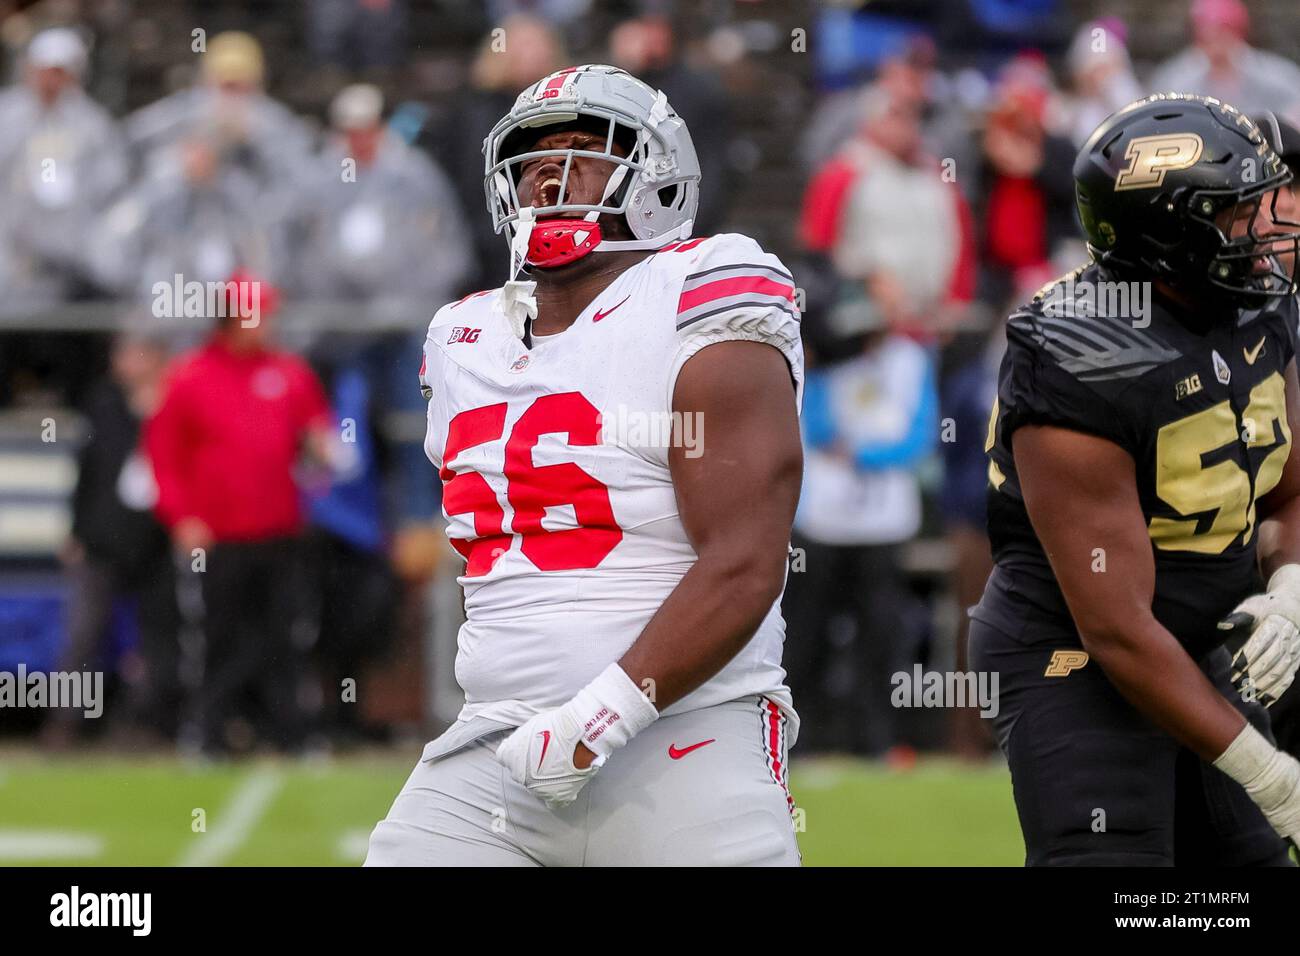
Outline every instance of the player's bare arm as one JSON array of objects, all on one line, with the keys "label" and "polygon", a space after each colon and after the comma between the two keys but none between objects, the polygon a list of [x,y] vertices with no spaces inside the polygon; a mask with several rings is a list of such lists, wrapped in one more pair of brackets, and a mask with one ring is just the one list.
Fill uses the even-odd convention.
[{"label": "player's bare arm", "polygon": [[[699,557],[618,664],[636,685],[650,691],[655,707],[663,711],[714,675],[745,645],[783,590],[788,544],[801,481],[802,448],[788,365],[776,348],[757,342],[722,342],[704,349],[684,365],[674,389],[673,412],[699,417],[704,423],[702,455],[687,455],[678,441],[670,451],[670,467],[683,524]],[[581,742],[575,753],[575,765],[585,769],[596,757]]]},{"label": "player's bare arm", "polygon": [[702,454],[690,456],[680,447],[670,448],[670,467],[683,524],[699,557],[619,663],[637,685],[654,687],[654,703],[662,711],[719,671],[746,643],[783,590],[790,534],[800,487],[803,456],[789,365],[777,349],[761,343],[734,341],[706,347],[684,365],[676,384],[672,410],[704,421]]},{"label": "player's bare arm", "polygon": [[[1013,449],[1026,506],[1087,650],[1128,700],[1174,737],[1210,761],[1222,753],[1242,729],[1244,718],[1216,691],[1177,640],[1152,614],[1155,573],[1150,540],[1138,497],[1132,457],[1113,442],[1075,431],[1049,426],[1025,426],[1015,431]],[[1104,571],[1097,571],[1096,549],[1104,552]]]}]

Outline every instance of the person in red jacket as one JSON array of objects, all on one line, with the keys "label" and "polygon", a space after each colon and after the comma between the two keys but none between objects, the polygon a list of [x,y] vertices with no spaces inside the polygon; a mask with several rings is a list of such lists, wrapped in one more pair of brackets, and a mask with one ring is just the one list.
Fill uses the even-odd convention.
[{"label": "person in red jacket", "polygon": [[193,731],[205,751],[220,753],[240,746],[238,724],[251,691],[260,698],[261,735],[286,750],[302,745],[305,729],[297,698],[300,667],[291,637],[302,587],[299,537],[303,521],[295,470],[303,456],[328,464],[333,457],[334,425],[323,387],[306,361],[274,347],[270,332],[277,299],[274,289],[242,273],[228,283],[229,305],[206,344],[177,360],[169,372],[159,410],[146,426],[145,442],[158,484],[157,513],[171,535],[185,570],[202,574],[205,648],[203,681],[196,702]]}]

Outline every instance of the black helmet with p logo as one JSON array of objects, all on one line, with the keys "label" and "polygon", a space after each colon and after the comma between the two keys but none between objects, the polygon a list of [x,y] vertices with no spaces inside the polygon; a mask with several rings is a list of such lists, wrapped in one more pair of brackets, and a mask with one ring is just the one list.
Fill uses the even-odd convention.
[{"label": "black helmet with p logo", "polygon": [[1081,148],[1074,165],[1077,206],[1091,255],[1101,265],[1130,279],[1160,279],[1187,295],[1207,295],[1245,307],[1294,293],[1294,278],[1283,267],[1277,255],[1300,249],[1300,224],[1280,222],[1273,214],[1274,193],[1292,177],[1254,122],[1231,106],[1213,98],[1189,94],[1156,94],[1127,106],[1104,121]]}]

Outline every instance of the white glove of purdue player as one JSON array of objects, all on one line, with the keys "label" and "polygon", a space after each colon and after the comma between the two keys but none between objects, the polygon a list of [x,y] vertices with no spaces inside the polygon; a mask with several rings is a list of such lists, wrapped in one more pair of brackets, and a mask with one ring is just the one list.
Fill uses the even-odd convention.
[{"label": "white glove of purdue player", "polygon": [[1242,692],[1252,691],[1255,699],[1268,706],[1275,702],[1292,683],[1300,662],[1300,564],[1288,564],[1278,569],[1270,578],[1266,592],[1249,597],[1218,625],[1221,630],[1229,631],[1249,627],[1250,637],[1234,657],[1232,679]]},{"label": "white glove of purdue player", "polygon": [[1300,846],[1300,762],[1288,754],[1278,750],[1248,723],[1229,746],[1214,762],[1215,766],[1240,784],[1279,834]]},{"label": "white glove of purdue player", "polygon": [[[605,762],[609,755],[658,718],[658,711],[617,663],[611,665],[563,706],[534,716],[508,736],[497,749],[496,756],[513,778],[554,809],[573,803],[582,788]],[[574,764],[574,752],[580,742],[597,755],[588,769],[580,770]]]}]

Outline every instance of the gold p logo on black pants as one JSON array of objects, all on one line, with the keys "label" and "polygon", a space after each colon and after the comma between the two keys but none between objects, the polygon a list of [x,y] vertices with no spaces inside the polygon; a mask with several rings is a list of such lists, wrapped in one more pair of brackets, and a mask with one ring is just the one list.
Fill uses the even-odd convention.
[{"label": "gold p logo on black pants", "polygon": [[1073,649],[1054,651],[1043,676],[1050,677],[1064,677],[1073,671],[1083,667],[1089,662],[1089,654],[1082,650]]}]

